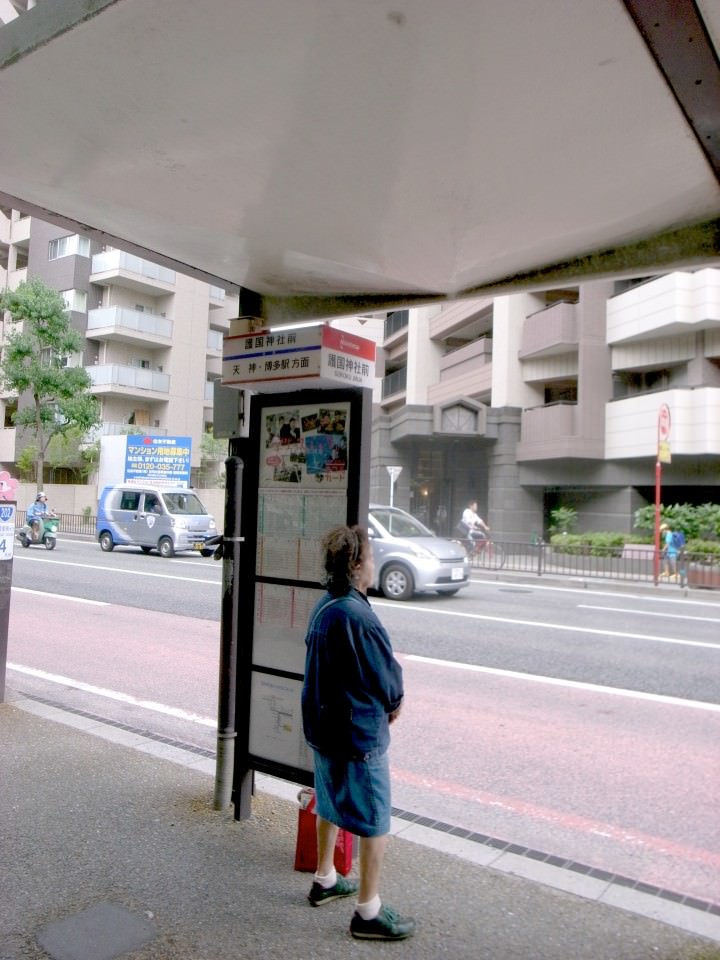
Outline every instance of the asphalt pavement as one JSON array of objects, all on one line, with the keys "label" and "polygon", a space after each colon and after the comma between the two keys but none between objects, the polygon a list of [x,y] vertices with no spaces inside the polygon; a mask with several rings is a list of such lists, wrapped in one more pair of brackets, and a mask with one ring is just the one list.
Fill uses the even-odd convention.
[{"label": "asphalt pavement", "polygon": [[352,903],[340,900],[313,910],[306,901],[311,876],[293,870],[298,821],[297,785],[258,775],[250,819],[235,822],[231,811],[213,810],[215,762],[211,754],[128,726],[26,696],[8,688],[0,712],[0,960],[147,960],[211,960],[258,957],[282,960],[359,957],[371,954],[429,960],[720,960],[720,906],[654,887],[397,811],[384,870],[382,898],[402,913],[415,916],[419,928],[411,940],[388,944],[354,941],[348,932]]},{"label": "asphalt pavement", "polygon": [[293,870],[298,819],[297,786],[259,776],[250,819],[236,822],[230,810],[218,812],[212,806],[215,765],[211,756],[84,713],[67,711],[8,690],[0,712],[0,802],[1,834],[0,960],[111,960],[115,957],[161,960],[217,960],[231,957],[306,960],[390,954],[415,960],[490,960],[569,960],[709,960],[720,956],[720,907],[672,898],[671,892],[634,887],[557,862],[538,862],[521,850],[505,849],[444,830],[434,823],[395,817],[384,873],[383,898],[401,912],[415,916],[419,929],[412,940],[387,944],[355,942],[347,932],[353,904],[340,900],[313,910],[306,901],[311,877]]}]

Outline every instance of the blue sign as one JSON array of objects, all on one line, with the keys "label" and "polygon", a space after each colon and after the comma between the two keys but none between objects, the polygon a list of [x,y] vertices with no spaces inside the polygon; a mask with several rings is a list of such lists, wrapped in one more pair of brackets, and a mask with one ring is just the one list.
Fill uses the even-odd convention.
[{"label": "blue sign", "polygon": [[151,481],[157,485],[189,487],[190,482],[191,460],[191,437],[165,437],[137,435],[127,437],[124,481]]}]

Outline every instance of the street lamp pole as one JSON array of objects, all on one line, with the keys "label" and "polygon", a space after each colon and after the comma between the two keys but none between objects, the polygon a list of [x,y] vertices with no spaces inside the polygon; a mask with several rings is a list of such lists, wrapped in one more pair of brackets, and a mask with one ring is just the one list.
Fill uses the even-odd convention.
[{"label": "street lamp pole", "polygon": [[402,470],[402,466],[397,465],[391,466],[387,465],[386,468],[390,477],[390,506],[394,506],[394,489],[395,483]]}]

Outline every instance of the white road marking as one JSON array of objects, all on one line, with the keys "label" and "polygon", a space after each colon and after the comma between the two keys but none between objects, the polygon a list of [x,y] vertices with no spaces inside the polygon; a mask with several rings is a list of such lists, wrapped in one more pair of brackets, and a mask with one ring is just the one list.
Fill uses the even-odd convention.
[{"label": "white road marking", "polygon": [[[61,560],[52,560],[43,558],[41,562],[46,563],[52,563],[77,568],[90,569],[100,573],[105,572],[110,572],[114,574],[121,574],[138,576],[145,579],[150,578],[156,578],[167,579],[219,586],[220,580],[208,580],[199,578],[176,576],[171,574],[152,572],[142,569],[127,569],[116,567],[99,567],[95,564],[74,562]],[[22,558],[25,559],[35,559],[33,558]]]},{"label": "white road marking", "polygon": [[720,624],[720,617],[703,617],[684,614],[675,614],[664,611],[650,611],[626,608],[607,607],[602,605],[595,605],[579,604],[577,609],[584,609],[595,610],[637,615],[651,617],[661,617],[665,619],[678,619],[692,621],[698,621],[716,623]]},{"label": "white road marking", "polygon": [[720,650],[720,642],[716,643],[688,640],[651,635],[615,631],[550,622],[546,622],[508,618],[462,612],[403,603],[401,609],[397,603],[388,602],[379,604],[390,609],[405,610],[412,610],[423,613],[432,613],[444,616],[450,616],[473,620],[546,629],[615,638],[630,639]]},{"label": "white road marking", "polygon": [[14,592],[37,595],[38,596],[47,597],[92,605],[103,606],[109,605],[109,603],[104,601],[98,601],[69,595],[52,593],[42,590],[36,590],[12,586],[11,590]]},{"label": "white road marking", "polygon": [[713,712],[720,712],[720,704],[690,700],[663,695],[563,679],[457,662],[409,654],[401,655],[402,659],[418,663],[474,672],[549,685],[566,687],[596,693],[607,694],[669,705],[686,707]]},{"label": "white road marking", "polygon": [[217,728],[217,720],[178,708],[138,698],[128,694],[88,684],[81,681],[13,663],[7,663],[7,669],[48,682],[59,684],[109,699],[139,707],[168,716],[213,728]]}]

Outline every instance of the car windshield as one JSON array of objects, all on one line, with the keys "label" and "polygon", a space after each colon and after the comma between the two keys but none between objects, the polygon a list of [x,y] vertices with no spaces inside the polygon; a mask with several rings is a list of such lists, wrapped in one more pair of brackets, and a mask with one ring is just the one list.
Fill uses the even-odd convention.
[{"label": "car windshield", "polygon": [[412,516],[396,508],[372,508],[371,517],[392,536],[405,538],[426,537],[435,537],[434,533]]},{"label": "car windshield", "polygon": [[194,493],[162,493],[168,512],[172,514],[205,515],[207,512],[200,500]]}]

